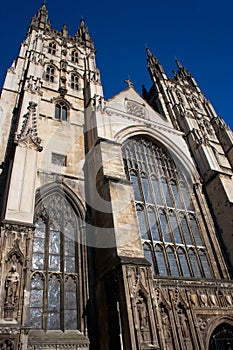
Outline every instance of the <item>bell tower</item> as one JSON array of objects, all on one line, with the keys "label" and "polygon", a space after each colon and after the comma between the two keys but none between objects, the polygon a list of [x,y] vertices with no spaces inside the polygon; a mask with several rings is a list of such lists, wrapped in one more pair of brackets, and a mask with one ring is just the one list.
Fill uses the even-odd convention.
[{"label": "bell tower", "polygon": [[[72,341],[73,345],[88,348],[86,308],[88,297],[87,253],[84,239],[85,198],[83,165],[85,154],[83,126],[85,122],[84,109],[92,89],[86,89],[86,83],[101,86],[99,73],[95,63],[95,48],[83,18],[75,34],[71,37],[65,24],[60,31],[53,29],[48,18],[48,12],[45,2],[32,19],[25,38],[21,45],[19,55],[7,72],[1,96],[0,159],[1,167],[0,184],[1,202],[0,267],[1,274],[0,293],[1,297],[0,310],[0,343],[15,349],[22,349],[39,344],[43,347],[48,343],[59,342],[65,346]],[[57,307],[49,305],[50,296],[56,285]],[[69,319],[66,315],[69,309]]]}]

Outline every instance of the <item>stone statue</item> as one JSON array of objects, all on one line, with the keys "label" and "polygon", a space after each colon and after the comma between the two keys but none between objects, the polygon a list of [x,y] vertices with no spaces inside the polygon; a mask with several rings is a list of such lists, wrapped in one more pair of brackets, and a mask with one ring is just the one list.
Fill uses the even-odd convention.
[{"label": "stone statue", "polygon": [[171,337],[171,327],[170,323],[169,318],[164,308],[161,308],[161,317],[163,329],[164,336],[165,338],[166,339]]},{"label": "stone statue", "polygon": [[12,266],[6,277],[5,284],[6,295],[5,300],[5,304],[14,306],[17,300],[18,294],[19,279],[20,280],[18,272],[16,271],[16,267],[14,266]]},{"label": "stone statue", "polygon": [[146,343],[150,342],[151,340],[149,325],[148,318],[147,306],[145,301],[143,297],[139,296],[138,299],[137,304],[137,308],[139,320],[140,329],[143,342]]},{"label": "stone statue", "polygon": [[179,322],[184,339],[185,338],[189,338],[189,332],[187,323],[187,319],[185,315],[183,310],[181,309],[179,309],[178,312]]}]

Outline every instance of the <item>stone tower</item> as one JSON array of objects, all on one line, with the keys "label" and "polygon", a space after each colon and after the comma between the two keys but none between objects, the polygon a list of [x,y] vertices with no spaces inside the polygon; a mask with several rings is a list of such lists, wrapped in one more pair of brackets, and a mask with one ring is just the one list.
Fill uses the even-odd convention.
[{"label": "stone tower", "polygon": [[153,84],[149,92],[143,89],[143,98],[134,88],[132,82],[127,81],[128,87],[108,100],[104,98],[99,71],[96,67],[94,45],[83,19],[75,36],[70,36],[65,24],[60,32],[51,28],[46,7],[44,3],[32,20],[18,56],[7,73],[0,100],[0,151],[1,163],[0,186],[1,227],[0,238],[0,349],[90,349],[109,350],[184,349],[197,350],[233,347],[233,296],[231,276],[232,256],[232,132],[215,112],[209,101],[205,98],[191,74],[178,62],[178,69],[173,78],[168,78],[154,55],[148,50],[148,65]]}]

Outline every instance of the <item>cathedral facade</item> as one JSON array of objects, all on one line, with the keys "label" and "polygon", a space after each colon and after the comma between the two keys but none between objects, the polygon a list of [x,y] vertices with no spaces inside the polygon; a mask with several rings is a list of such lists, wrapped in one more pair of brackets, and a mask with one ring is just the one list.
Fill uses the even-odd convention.
[{"label": "cathedral facade", "polygon": [[46,7],[44,3],[32,20],[16,61],[8,69],[0,100],[0,221],[0,350],[74,349],[107,350],[216,350],[233,348],[233,238],[233,133],[203,94],[190,72],[177,61],[177,70],[172,78],[167,77],[158,59],[147,48],[147,63],[153,86],[148,92],[144,87],[142,96],[135,90],[131,81],[127,81],[127,88],[108,100],[104,98],[99,71],[96,66],[94,45],[83,19],[74,37],[70,36],[65,24],[60,32],[51,27]]}]

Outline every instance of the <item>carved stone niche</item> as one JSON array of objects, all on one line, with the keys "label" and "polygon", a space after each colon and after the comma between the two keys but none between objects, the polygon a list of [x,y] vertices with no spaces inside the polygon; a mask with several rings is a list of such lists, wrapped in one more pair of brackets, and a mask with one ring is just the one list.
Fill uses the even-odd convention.
[{"label": "carved stone niche", "polygon": [[19,346],[19,329],[18,329],[14,327],[9,326],[5,327],[0,327],[0,350],[16,350],[21,349],[21,346]]},{"label": "carved stone niche", "polygon": [[7,338],[8,339],[4,338],[2,339],[0,339],[0,350],[14,350],[16,349],[14,340],[11,340]]},{"label": "carved stone niche", "polygon": [[19,242],[17,238],[13,244],[12,248],[7,255],[5,266],[5,270],[4,277],[5,275],[4,286],[4,319],[8,321],[12,321],[13,319],[17,319],[18,315],[18,311],[20,296],[21,285],[23,268],[24,257],[19,247]]}]

